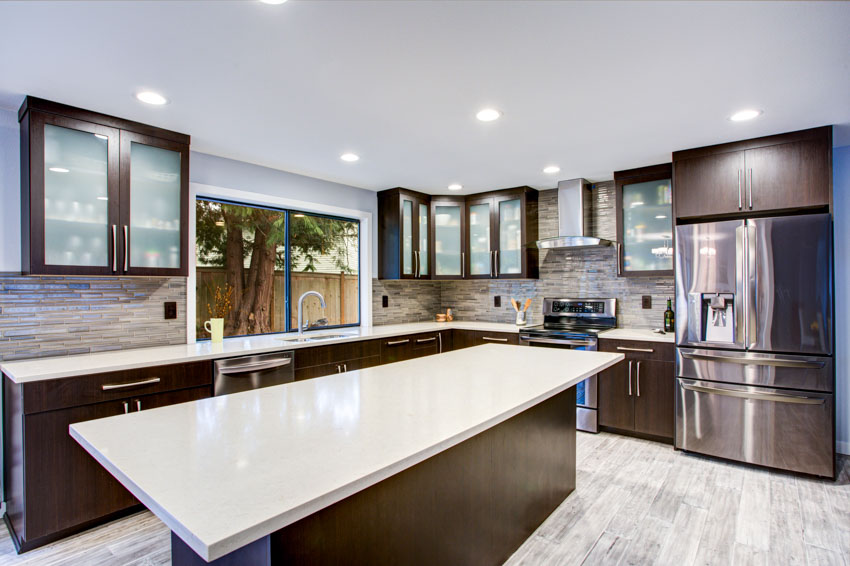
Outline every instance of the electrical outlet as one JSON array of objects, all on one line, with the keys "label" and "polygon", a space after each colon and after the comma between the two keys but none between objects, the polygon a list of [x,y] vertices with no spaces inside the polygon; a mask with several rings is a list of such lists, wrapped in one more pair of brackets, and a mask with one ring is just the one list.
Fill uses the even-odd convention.
[{"label": "electrical outlet", "polygon": [[501,307],[501,296],[495,296],[494,299],[494,307],[499,308]]},{"label": "electrical outlet", "polygon": [[164,319],[177,319],[177,302],[164,302]]},{"label": "electrical outlet", "polygon": [[382,308],[387,308],[389,304],[388,297],[387,295],[383,295],[382,298]]},{"label": "electrical outlet", "polygon": [[652,307],[652,300],[651,296],[647,295],[643,295],[645,296],[642,296],[642,309],[651,309]]}]

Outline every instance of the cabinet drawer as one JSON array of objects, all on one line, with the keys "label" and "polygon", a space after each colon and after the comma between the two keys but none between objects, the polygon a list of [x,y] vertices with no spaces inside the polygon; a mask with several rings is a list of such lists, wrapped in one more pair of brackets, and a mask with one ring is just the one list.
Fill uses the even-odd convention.
[{"label": "cabinet drawer", "polygon": [[24,414],[30,414],[45,411],[85,405],[130,397],[203,386],[212,386],[212,367],[210,361],[144,368],[41,381],[23,384]]},{"label": "cabinet drawer", "polygon": [[652,360],[670,362],[674,362],[674,345],[670,343],[649,342],[628,340],[616,340],[600,338],[598,345],[599,351],[619,353],[626,355],[626,359],[641,360]]},{"label": "cabinet drawer", "polygon": [[474,345],[493,344],[504,344],[519,345],[519,333],[499,332],[494,332],[476,331],[474,338]]},{"label": "cabinet drawer", "polygon": [[380,355],[381,341],[377,340],[362,340],[348,343],[302,348],[295,350],[295,370],[309,367],[340,363],[346,361]]},{"label": "cabinet drawer", "polygon": [[295,373],[295,381],[300,381],[319,377],[377,366],[381,364],[381,360],[380,356],[372,356],[353,360],[348,360],[340,362],[298,369]]},{"label": "cabinet drawer", "polygon": [[382,364],[392,363],[413,358],[414,342],[414,335],[396,336],[381,340],[381,360]]}]

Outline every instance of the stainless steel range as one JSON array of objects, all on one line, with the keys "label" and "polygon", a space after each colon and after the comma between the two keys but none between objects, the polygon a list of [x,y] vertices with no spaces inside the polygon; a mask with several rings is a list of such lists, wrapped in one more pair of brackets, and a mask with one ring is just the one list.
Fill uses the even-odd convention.
[{"label": "stainless steel range", "polygon": [[[520,329],[520,343],[527,346],[588,350],[597,351],[598,339],[596,334],[616,327],[616,299],[545,298],[543,304],[544,324]],[[595,375],[576,385],[577,421],[577,429],[590,432],[598,432],[597,409],[597,378]]]}]

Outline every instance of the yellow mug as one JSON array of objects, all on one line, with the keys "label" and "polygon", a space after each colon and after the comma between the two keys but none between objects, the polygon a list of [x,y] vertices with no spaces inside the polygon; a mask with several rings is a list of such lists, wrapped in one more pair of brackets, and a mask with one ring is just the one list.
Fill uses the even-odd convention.
[{"label": "yellow mug", "polygon": [[224,318],[212,318],[204,323],[204,328],[211,336],[211,343],[218,343],[222,342],[223,336],[223,332]]}]

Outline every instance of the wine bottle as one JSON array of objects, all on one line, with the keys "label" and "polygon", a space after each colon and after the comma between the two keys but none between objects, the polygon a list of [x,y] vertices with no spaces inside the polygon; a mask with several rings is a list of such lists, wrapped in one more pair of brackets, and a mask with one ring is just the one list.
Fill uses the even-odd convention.
[{"label": "wine bottle", "polygon": [[667,302],[667,307],[664,313],[664,328],[665,332],[674,332],[674,313],[672,309],[672,299],[668,297]]}]

